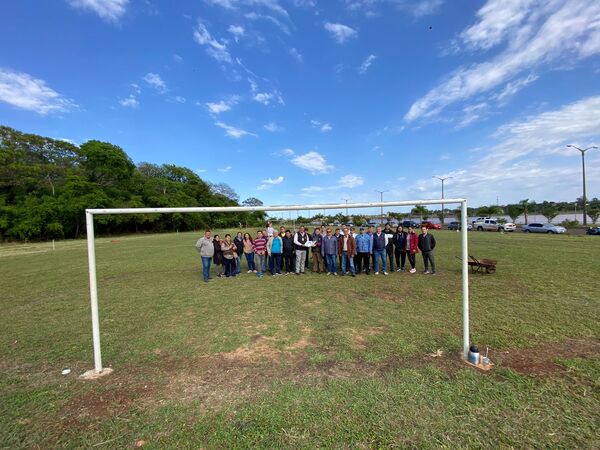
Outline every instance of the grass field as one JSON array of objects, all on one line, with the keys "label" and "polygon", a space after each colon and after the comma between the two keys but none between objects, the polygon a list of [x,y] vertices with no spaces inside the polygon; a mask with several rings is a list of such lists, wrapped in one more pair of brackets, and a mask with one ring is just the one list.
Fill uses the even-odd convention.
[{"label": "grass field", "polygon": [[[199,258],[194,248],[197,234],[138,235],[97,241],[98,274],[103,363],[114,368],[114,374],[96,381],[82,381],[76,376],[93,367],[85,241],[58,242],[54,252],[50,244],[0,245],[0,448],[132,448],[137,440],[144,440],[144,448],[485,447],[600,448],[600,238],[593,236],[556,236],[470,232],[470,254],[499,260],[497,274],[471,276],[472,341],[482,348],[489,346],[495,369],[485,374],[461,363],[461,290],[459,233],[436,232],[438,277],[394,273],[389,276],[329,277],[313,274],[260,279],[250,274],[202,283]],[[73,369],[69,376],[60,375],[64,366]]]}]

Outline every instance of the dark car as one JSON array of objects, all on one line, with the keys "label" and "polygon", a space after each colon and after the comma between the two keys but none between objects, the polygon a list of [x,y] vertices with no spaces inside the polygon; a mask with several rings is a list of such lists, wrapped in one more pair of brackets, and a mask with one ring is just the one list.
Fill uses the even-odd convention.
[{"label": "dark car", "polygon": [[591,227],[587,229],[586,232],[587,235],[600,235],[600,227]]},{"label": "dark car", "polygon": [[[457,221],[453,221],[448,224],[448,230],[460,230],[461,228],[461,223]],[[470,224],[467,224],[467,230],[472,230],[472,224],[468,223]]]},{"label": "dark car", "polygon": [[418,223],[411,220],[404,220],[401,224],[402,227],[405,228],[411,227],[416,228],[420,227]]}]

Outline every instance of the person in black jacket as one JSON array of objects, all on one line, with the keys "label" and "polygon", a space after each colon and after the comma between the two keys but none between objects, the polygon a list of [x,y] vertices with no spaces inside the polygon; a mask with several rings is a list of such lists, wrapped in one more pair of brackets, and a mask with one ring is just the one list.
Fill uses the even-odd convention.
[{"label": "person in black jacket", "polygon": [[224,261],[223,252],[221,246],[221,242],[220,238],[218,234],[214,235],[213,243],[214,247],[213,264],[216,268],[216,276],[220,279],[223,275],[223,267]]},{"label": "person in black jacket", "polygon": [[387,235],[386,254],[389,261],[389,268],[392,273],[394,270],[394,246],[393,242],[394,232],[391,227],[391,226],[388,222],[384,228],[383,233]]},{"label": "person in black jacket", "polygon": [[290,230],[286,230],[284,235],[282,239],[283,241],[283,257],[284,265],[286,273],[293,273],[295,270],[295,261],[294,242],[292,234]]},{"label": "person in black jacket", "polygon": [[394,235],[393,242],[395,249],[396,272],[405,272],[406,252],[406,237],[407,233],[403,231],[403,226],[398,226]]},{"label": "person in black jacket", "polygon": [[[433,235],[429,234],[426,226],[421,226],[422,234],[418,238],[418,249],[422,252],[424,264],[424,274],[435,274],[436,270],[435,261],[433,252],[436,245],[436,241]],[[429,270],[429,263],[431,263],[431,273]]]},{"label": "person in black jacket", "polygon": [[236,236],[233,240],[234,245],[235,243],[236,249],[236,274],[240,274],[241,268],[241,258],[244,253],[243,252],[243,233],[239,230]]}]

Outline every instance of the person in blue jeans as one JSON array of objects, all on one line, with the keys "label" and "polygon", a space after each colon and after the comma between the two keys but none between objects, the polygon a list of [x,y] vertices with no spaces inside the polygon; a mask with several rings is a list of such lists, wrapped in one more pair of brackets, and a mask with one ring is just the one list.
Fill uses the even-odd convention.
[{"label": "person in blue jeans", "polygon": [[321,245],[321,253],[325,259],[326,269],[327,275],[337,275],[336,261],[338,253],[338,239],[332,233],[331,228],[327,228],[326,235],[322,238]]},{"label": "person in blue jeans", "polygon": [[388,238],[386,234],[382,232],[382,228],[378,225],[376,232],[373,236],[373,249],[374,265],[375,275],[379,275],[379,258],[382,262],[383,275],[388,275],[387,271],[386,258],[387,254],[386,249]]},{"label": "person in blue jeans", "polygon": [[283,242],[277,230],[273,230],[273,236],[269,240],[267,246],[268,252],[270,256],[272,263],[271,274],[275,276],[276,275],[281,275],[281,267],[283,248]]},{"label": "person in blue jeans", "polygon": [[204,282],[208,282],[210,278],[210,269],[212,258],[214,254],[214,245],[212,241],[211,234],[211,230],[206,230],[204,236],[197,241],[196,245],[196,249],[200,254],[203,267],[203,276]]},{"label": "person in blue jeans", "polygon": [[342,257],[342,275],[346,275],[350,272],[353,278],[356,274],[354,263],[354,258],[356,255],[356,243],[354,237],[350,234],[350,230],[346,227],[344,230],[344,234],[338,242],[338,250]]}]

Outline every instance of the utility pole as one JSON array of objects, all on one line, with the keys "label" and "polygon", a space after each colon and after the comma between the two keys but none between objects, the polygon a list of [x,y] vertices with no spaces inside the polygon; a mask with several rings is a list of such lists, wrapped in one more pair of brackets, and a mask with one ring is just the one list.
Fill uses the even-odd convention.
[{"label": "utility pole", "polygon": [[582,149],[574,145],[569,144],[567,147],[574,148],[581,152],[582,162],[582,174],[583,196],[582,200],[583,204],[583,225],[587,225],[587,204],[586,189],[585,166],[585,154],[587,150],[593,149],[597,149],[597,146],[591,146],[587,148]]},{"label": "utility pole", "polygon": [[[435,176],[431,177],[437,179],[441,181],[441,195],[442,201],[444,198],[444,184],[445,180],[453,178],[454,177],[448,176],[450,177],[442,177]],[[442,208],[442,227],[444,224],[444,204],[443,201],[441,206]]]},{"label": "utility pole", "polygon": [[[382,190],[384,191],[376,190],[374,191],[380,193],[380,201],[383,202],[383,194],[386,192],[388,192],[388,190]],[[380,215],[380,224],[383,225],[383,206],[381,206]]]},{"label": "utility pole", "polygon": [[[341,200],[345,201],[346,205],[348,204],[348,200],[349,202],[350,198],[342,198]],[[346,206],[346,216],[348,216],[348,207]]]}]

